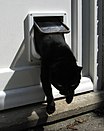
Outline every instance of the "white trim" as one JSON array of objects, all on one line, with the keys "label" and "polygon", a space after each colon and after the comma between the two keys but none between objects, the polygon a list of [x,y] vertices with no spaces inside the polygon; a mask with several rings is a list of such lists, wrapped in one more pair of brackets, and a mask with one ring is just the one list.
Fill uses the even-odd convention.
[{"label": "white trim", "polygon": [[77,27],[78,31],[77,36],[77,44],[76,42],[78,51],[77,53],[78,59],[78,65],[81,66],[82,66],[82,0],[77,0],[77,9],[78,7],[77,12],[77,22],[78,20]]},{"label": "white trim", "polygon": [[75,56],[76,56],[78,63],[78,65],[82,66],[82,0],[73,0],[72,3],[72,48]]},{"label": "white trim", "polygon": [[2,110],[6,109],[23,105],[44,101],[45,96],[42,88],[40,84],[40,67],[38,66],[27,66],[29,67],[16,68],[12,70],[13,69],[7,68],[0,68],[0,110]]},{"label": "white trim", "polygon": [[[82,66],[82,0],[73,0],[72,3],[72,48],[75,56],[76,56],[78,63],[79,66]],[[81,82],[77,89],[75,91],[76,94],[79,93],[88,91],[93,90],[93,84],[90,78],[86,76],[87,77],[82,77]]]},{"label": "white trim", "polygon": [[98,9],[97,4],[97,0],[95,0],[93,1],[94,7],[94,15],[93,13],[94,19],[94,24],[93,22],[94,28],[94,90],[96,90],[97,86],[98,77],[97,72],[98,62],[97,61],[98,47],[98,39],[97,30],[98,22],[97,17]]},{"label": "white trim", "polygon": [[[44,93],[41,86],[39,85],[35,86],[26,87],[17,89],[8,90],[4,91],[0,91],[0,110],[2,110],[10,108],[24,105],[29,104],[35,103],[38,102],[44,101],[45,97]],[[37,92],[39,93],[34,93]]]},{"label": "white trim", "polygon": [[[91,48],[91,52],[90,53],[91,57],[90,63],[92,63],[92,59],[94,63],[92,64],[93,66],[92,65],[91,70],[93,69],[93,72],[91,73],[93,78],[94,86],[94,91],[97,87],[97,79],[98,81],[97,72],[97,59],[98,47],[97,48],[98,44],[97,27],[97,0],[91,0],[90,3],[90,45],[93,45],[89,48]],[[92,54],[93,52],[93,55],[91,55]]]}]

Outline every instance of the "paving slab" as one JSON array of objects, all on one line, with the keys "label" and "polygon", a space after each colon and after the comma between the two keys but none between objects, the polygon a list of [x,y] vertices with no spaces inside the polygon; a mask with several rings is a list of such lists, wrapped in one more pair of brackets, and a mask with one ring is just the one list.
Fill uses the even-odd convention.
[{"label": "paving slab", "polygon": [[14,108],[6,110],[0,112],[0,131],[10,131],[14,130],[12,131],[17,130],[17,131],[25,129],[39,125],[52,123],[53,122],[57,122],[60,120],[62,120],[68,118],[73,117],[80,114],[93,110],[102,106],[102,103],[104,103],[104,92],[91,92],[87,93],[78,95],[75,96],[71,104],[68,104],[66,103],[64,97],[63,99],[55,100],[56,106],[56,110],[54,114],[48,115],[46,112],[46,103],[41,103],[37,104],[27,105],[22,107]]},{"label": "paving slab", "polygon": [[47,125],[39,126],[26,130],[27,131],[104,131],[104,112],[103,108],[101,109],[100,107],[100,109],[96,111],[96,110],[89,112],[67,119],[54,123]]}]

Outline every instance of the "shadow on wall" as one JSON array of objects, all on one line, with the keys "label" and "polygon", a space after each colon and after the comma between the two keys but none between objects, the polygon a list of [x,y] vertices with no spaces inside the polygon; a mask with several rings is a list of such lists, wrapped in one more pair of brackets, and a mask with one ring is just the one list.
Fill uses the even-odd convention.
[{"label": "shadow on wall", "polygon": [[101,75],[103,75],[102,71],[103,67],[103,58],[102,60],[103,56],[103,52],[104,54],[103,50],[102,35],[102,30],[103,32],[102,27],[103,27],[102,22],[102,3],[104,3],[103,1],[99,1],[99,0],[97,2],[98,9],[97,18],[99,22],[98,23],[97,27],[98,41],[98,50],[97,59],[98,65],[97,70],[98,70],[97,74],[99,79],[98,80],[98,86],[101,86],[97,89],[103,90],[104,89],[102,84],[103,82],[103,76]]}]

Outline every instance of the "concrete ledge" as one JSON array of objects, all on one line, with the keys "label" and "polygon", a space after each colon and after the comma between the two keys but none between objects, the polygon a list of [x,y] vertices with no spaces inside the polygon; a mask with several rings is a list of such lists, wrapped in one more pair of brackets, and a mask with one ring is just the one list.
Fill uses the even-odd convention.
[{"label": "concrete ledge", "polygon": [[64,99],[58,100],[55,101],[56,105],[56,112],[51,115],[47,115],[45,108],[46,106],[45,104],[41,104],[35,105],[36,104],[29,105],[22,107],[15,108],[3,111],[0,112],[0,130],[5,130],[7,131],[7,129],[10,131],[14,130],[14,129],[19,131],[20,129],[24,129],[38,125],[43,124],[44,124],[57,121],[63,119],[75,116],[76,115],[80,115],[78,114],[84,113],[88,111],[93,110],[98,107],[101,106],[104,101],[104,92],[95,93],[93,92],[89,92],[91,93],[82,94],[74,97],[74,99],[72,103],[68,105],[65,101]]}]

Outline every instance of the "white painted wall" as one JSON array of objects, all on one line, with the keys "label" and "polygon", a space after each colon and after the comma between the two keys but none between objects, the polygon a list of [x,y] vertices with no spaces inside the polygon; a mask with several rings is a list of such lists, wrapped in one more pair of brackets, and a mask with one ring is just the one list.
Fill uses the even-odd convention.
[{"label": "white painted wall", "polygon": [[[67,14],[67,25],[70,29],[71,25],[71,0],[42,0],[11,0],[3,1],[5,0],[0,0],[0,109],[10,108],[10,107],[22,105],[35,102],[42,101],[44,98],[44,94],[42,89],[40,85],[40,67],[38,66],[34,66],[31,62],[30,64],[27,58],[27,51],[25,46],[27,42],[25,36],[25,31],[26,31],[28,27],[27,28],[24,24],[29,13],[41,13],[39,12],[45,13],[50,13],[48,12],[55,13],[66,12]],[[70,46],[71,44],[71,33],[67,36],[67,41]]]},{"label": "white painted wall", "polygon": [[[71,23],[70,24],[71,20],[70,17],[71,11],[71,7],[70,9],[71,4],[71,0],[52,0],[54,1],[48,0],[11,0],[3,1],[5,0],[0,0],[0,44],[0,67],[2,68],[6,67],[10,67],[10,66],[14,59],[20,47],[24,40],[24,21],[27,16],[30,12],[57,12],[64,11],[68,13],[68,27]],[[20,63],[23,64],[25,67],[25,62]]]}]

